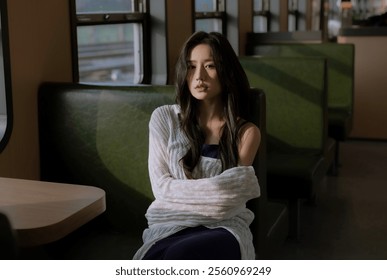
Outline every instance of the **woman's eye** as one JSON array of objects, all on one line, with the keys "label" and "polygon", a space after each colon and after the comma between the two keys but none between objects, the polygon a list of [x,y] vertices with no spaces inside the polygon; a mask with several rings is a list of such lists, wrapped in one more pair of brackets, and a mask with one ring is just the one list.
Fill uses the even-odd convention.
[{"label": "woman's eye", "polygon": [[215,67],[215,65],[214,64],[211,64],[204,66],[208,69],[214,69]]}]

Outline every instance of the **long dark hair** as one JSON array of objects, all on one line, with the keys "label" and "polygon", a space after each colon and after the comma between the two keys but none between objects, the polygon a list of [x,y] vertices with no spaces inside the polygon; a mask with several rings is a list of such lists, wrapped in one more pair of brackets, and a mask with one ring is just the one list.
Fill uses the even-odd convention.
[{"label": "long dark hair", "polygon": [[188,152],[182,159],[184,169],[187,176],[192,178],[192,173],[200,158],[202,145],[204,144],[205,136],[199,125],[197,115],[197,106],[198,102],[191,94],[187,82],[187,69],[189,57],[193,48],[200,44],[207,44],[211,47],[214,62],[222,90],[223,114],[225,119],[225,123],[219,145],[219,156],[221,160],[223,170],[237,166],[238,162],[238,152],[239,132],[241,124],[238,119],[248,119],[248,95],[250,87],[247,77],[232,47],[229,42],[222,34],[215,32],[208,33],[200,31],[193,34],[184,44],[176,65],[176,89],[177,93],[176,100],[181,108],[181,124],[190,144]]}]

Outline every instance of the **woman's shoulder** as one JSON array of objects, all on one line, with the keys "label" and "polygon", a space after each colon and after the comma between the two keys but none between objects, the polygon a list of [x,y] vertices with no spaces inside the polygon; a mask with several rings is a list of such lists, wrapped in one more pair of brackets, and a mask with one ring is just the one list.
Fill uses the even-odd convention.
[{"label": "woman's shoulder", "polygon": [[256,141],[260,141],[261,135],[260,129],[252,122],[246,121],[242,125],[240,131],[240,137],[242,140],[242,141],[247,138],[251,138],[251,140]]},{"label": "woman's shoulder", "polygon": [[239,136],[241,137],[247,133],[252,133],[256,136],[260,136],[260,130],[253,122],[242,119],[239,119],[239,131],[240,135]]},{"label": "woman's shoulder", "polygon": [[252,164],[261,142],[261,134],[260,130],[254,123],[245,121],[241,126],[239,133],[239,153],[240,165],[250,165]]},{"label": "woman's shoulder", "polygon": [[166,116],[171,115],[177,115],[180,113],[180,109],[179,105],[175,104],[166,104],[168,105],[163,105],[159,107],[158,107],[153,111],[152,115]]},{"label": "woman's shoulder", "polygon": [[174,105],[163,105],[159,107],[158,107],[152,112],[151,121],[152,122],[160,122],[164,123],[170,120],[173,120],[178,119],[178,116],[180,112],[180,107],[176,104],[172,104]]}]

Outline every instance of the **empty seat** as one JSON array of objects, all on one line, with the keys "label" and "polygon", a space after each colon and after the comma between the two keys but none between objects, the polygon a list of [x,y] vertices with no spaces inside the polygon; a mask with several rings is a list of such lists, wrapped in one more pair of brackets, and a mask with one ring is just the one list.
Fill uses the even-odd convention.
[{"label": "empty seat", "polygon": [[275,41],[260,41],[257,37],[254,41],[255,36],[251,33],[249,45],[249,55],[270,56],[293,57],[324,57],[327,61],[327,83],[328,105],[328,135],[337,141],[335,156],[335,166],[339,166],[339,142],[345,141],[349,136],[353,126],[354,80],[354,55],[355,49],[353,44],[319,43],[320,44],[304,43],[303,44],[297,43],[281,42],[280,44]]},{"label": "empty seat", "polygon": [[291,235],[299,237],[299,207],[300,199],[313,199],[316,193],[316,189],[332,164],[334,151],[334,141],[327,137],[327,111],[326,76],[326,61],[322,58],[314,58],[250,57],[239,58],[248,76],[251,85],[264,90],[267,100],[267,123],[268,147],[267,168],[268,176],[267,183],[268,199],[285,199],[289,200],[291,223]]}]

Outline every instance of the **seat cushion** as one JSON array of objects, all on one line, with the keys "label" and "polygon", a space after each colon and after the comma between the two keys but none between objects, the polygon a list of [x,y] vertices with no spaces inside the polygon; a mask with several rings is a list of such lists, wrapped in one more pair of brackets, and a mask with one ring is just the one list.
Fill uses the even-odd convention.
[{"label": "seat cushion", "polygon": [[326,170],[326,164],[323,156],[319,155],[287,154],[270,153],[268,156],[267,171],[268,197],[277,199],[280,198],[311,198],[315,192],[315,185],[324,177]]}]

